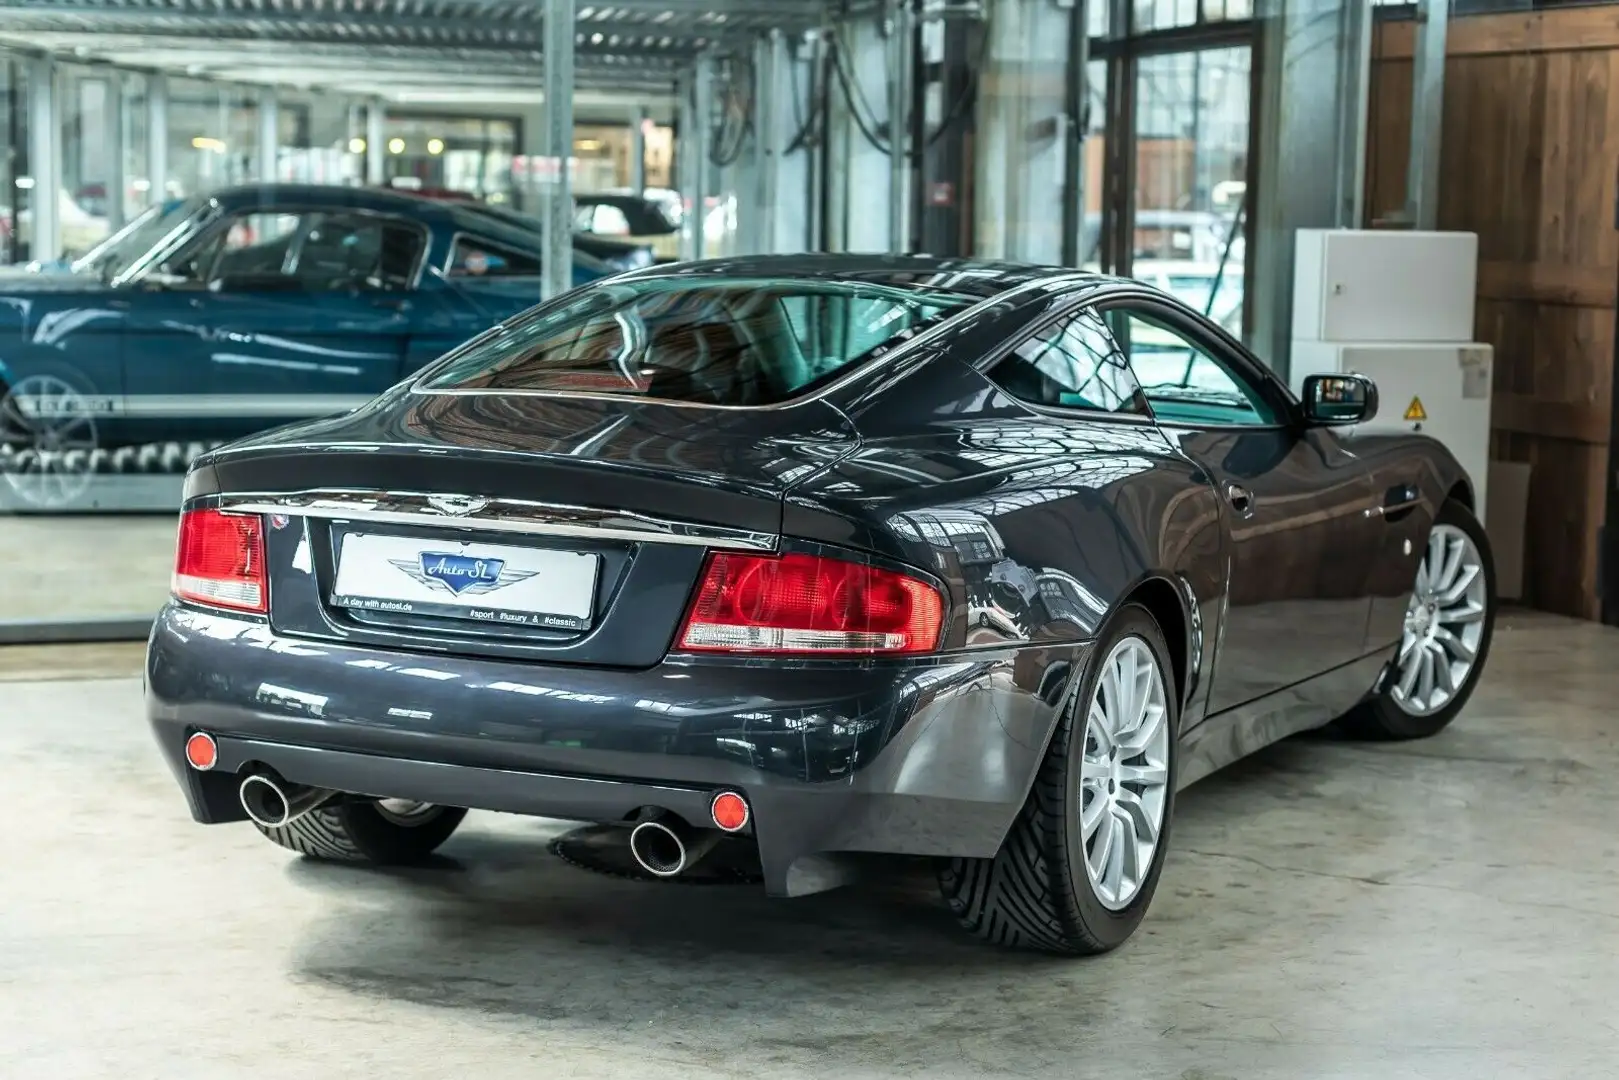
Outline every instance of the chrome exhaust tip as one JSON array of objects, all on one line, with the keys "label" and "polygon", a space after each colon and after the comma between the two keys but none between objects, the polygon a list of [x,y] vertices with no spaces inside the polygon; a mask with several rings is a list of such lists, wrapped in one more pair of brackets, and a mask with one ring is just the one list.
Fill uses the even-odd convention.
[{"label": "chrome exhaust tip", "polygon": [[239,788],[239,797],[244,810],[250,819],[264,828],[280,828],[288,825],[334,798],[338,792],[290,783],[266,769],[250,773],[243,779]]},{"label": "chrome exhaust tip", "polygon": [[674,878],[698,863],[720,839],[717,833],[705,832],[697,835],[675,817],[661,816],[641,821],[631,830],[629,841],[630,852],[638,865],[649,874],[661,878]]}]

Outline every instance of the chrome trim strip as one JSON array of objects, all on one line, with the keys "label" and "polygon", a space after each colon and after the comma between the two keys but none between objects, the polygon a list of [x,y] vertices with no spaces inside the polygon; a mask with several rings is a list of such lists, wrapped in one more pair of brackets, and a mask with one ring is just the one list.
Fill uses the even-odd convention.
[{"label": "chrome trim strip", "polygon": [[[995,306],[1029,293],[1045,290],[1067,291],[1062,288],[1078,282],[1095,281],[1097,274],[1074,270],[1030,281],[967,305],[871,364],[858,365],[815,392],[801,397],[764,405],[725,405],[646,397],[617,393],[512,388],[508,389],[467,388],[431,389],[423,385],[435,371],[472,343],[467,343],[420,371],[407,392],[421,396],[530,396],[645,403],[674,408],[753,412],[785,410],[817,402],[858,378],[869,376],[873,371],[890,366],[905,356],[924,347]],[[654,268],[645,268],[615,276],[612,281],[621,281]],[[509,323],[490,329],[489,335],[511,327]],[[599,282],[582,288],[593,288]]]},{"label": "chrome trim strip", "polygon": [[326,489],[289,493],[229,493],[198,496],[186,502],[186,510],[208,508],[240,513],[282,514],[336,520],[437,527],[588,539],[667,543],[746,551],[775,551],[779,538],[774,534],[693,523],[623,511],[542,502],[441,493]]}]

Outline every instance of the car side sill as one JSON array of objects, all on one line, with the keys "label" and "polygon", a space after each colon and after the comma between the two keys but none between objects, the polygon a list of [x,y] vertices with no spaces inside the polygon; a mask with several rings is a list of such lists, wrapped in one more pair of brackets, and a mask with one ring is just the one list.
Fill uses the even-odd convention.
[{"label": "car side sill", "polygon": [[1182,736],[1177,787],[1182,789],[1228,765],[1286,737],[1331,723],[1365,698],[1394,652],[1393,645],[1299,683],[1206,719]]}]

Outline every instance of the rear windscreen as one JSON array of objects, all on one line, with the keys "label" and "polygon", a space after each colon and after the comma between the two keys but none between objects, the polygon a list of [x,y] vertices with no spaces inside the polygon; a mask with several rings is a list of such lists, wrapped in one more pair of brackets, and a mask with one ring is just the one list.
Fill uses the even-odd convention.
[{"label": "rear windscreen", "polygon": [[713,405],[756,406],[786,401],[877,355],[972,301],[954,294],[812,281],[728,281],[657,278],[601,284],[541,307],[457,351],[424,374],[419,390],[589,391]]}]

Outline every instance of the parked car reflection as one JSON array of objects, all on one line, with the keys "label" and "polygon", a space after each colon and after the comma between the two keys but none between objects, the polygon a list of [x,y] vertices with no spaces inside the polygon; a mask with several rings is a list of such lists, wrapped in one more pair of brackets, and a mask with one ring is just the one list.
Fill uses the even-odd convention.
[{"label": "parked car reflection", "polygon": [[[330,186],[272,184],[241,187],[158,206],[61,272],[0,276],[0,493],[29,508],[72,506],[98,472],[179,472],[205,447],[289,420],[335,413],[357,406],[459,343],[539,301],[540,236],[474,209],[386,192]],[[610,274],[613,268],[575,251],[574,282],[578,285]]]}]

